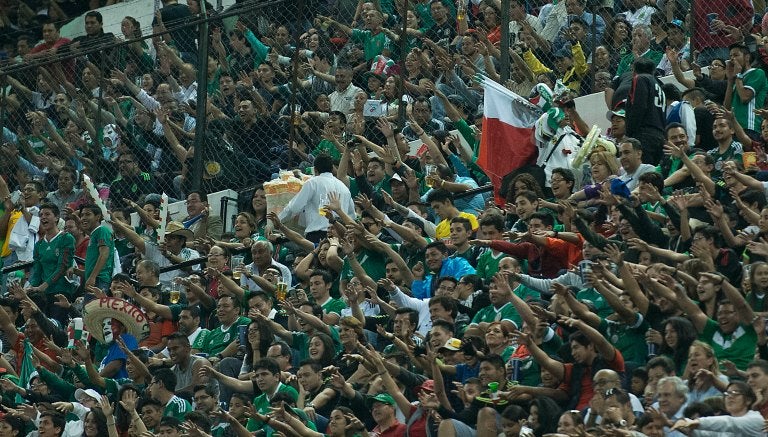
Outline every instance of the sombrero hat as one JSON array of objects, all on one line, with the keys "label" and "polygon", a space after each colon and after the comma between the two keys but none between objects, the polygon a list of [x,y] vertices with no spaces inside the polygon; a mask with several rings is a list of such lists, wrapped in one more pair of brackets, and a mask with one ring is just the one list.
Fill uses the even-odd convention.
[{"label": "sombrero hat", "polygon": [[185,228],[183,224],[179,222],[175,221],[167,222],[166,229],[166,236],[171,235],[175,235],[185,237],[188,241],[194,239],[194,233],[190,230]]},{"label": "sombrero hat", "polygon": [[121,322],[127,332],[140,341],[149,335],[149,325],[147,316],[139,307],[128,302],[122,299],[111,297],[102,297],[104,298],[95,299],[86,304],[83,309],[83,323],[92,336],[97,339],[100,343],[104,344],[104,335],[102,326],[104,319],[115,319]]}]

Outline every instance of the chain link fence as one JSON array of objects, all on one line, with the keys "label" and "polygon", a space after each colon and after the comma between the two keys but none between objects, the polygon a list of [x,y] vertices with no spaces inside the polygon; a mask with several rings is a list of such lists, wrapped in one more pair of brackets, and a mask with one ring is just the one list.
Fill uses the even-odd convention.
[{"label": "chain link fence", "polygon": [[[87,14],[75,38],[62,37],[63,18],[80,10],[61,10],[61,4],[14,4],[0,16],[5,23],[0,38],[16,47],[2,63],[0,122],[3,129],[2,170],[16,187],[31,179],[41,180],[49,191],[56,191],[63,168],[86,173],[110,192],[111,204],[122,207],[125,199],[140,201],[145,194],[165,192],[181,200],[192,189],[214,192],[226,189],[244,190],[272,178],[280,169],[309,168],[316,153],[327,152],[339,159],[346,144],[360,134],[378,145],[386,142],[375,122],[380,116],[403,128],[404,140],[417,140],[407,120],[411,115],[430,133],[454,128],[452,110],[471,123],[479,118],[483,92],[471,78],[479,73],[500,81],[525,98],[544,84],[555,91],[558,79],[576,96],[610,89],[612,97],[605,102],[612,107],[625,96],[610,80],[629,71],[636,53],[653,60],[664,74],[710,64],[713,58],[726,59],[730,43],[743,41],[756,53],[763,43],[754,37],[763,16],[748,1],[597,1],[571,0],[552,4],[530,1],[340,1],[305,0],[301,1],[239,2],[227,7],[191,1],[186,5],[172,2],[147,8],[126,8],[135,15],[120,16],[106,9]],[[121,22],[119,35],[102,31],[117,19]],[[419,141],[403,147],[402,153],[416,155]]]}]

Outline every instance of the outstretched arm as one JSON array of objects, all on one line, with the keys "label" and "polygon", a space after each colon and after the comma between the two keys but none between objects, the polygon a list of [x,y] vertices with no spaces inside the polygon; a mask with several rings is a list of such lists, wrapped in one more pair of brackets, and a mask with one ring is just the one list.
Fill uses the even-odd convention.
[{"label": "outstretched arm", "polygon": [[755,313],[745,299],[739,290],[735,287],[723,276],[713,273],[706,272],[701,274],[716,283],[719,278],[719,280],[723,291],[726,297],[733,305],[737,315],[741,324],[752,324],[755,316]]},{"label": "outstretched arm", "polygon": [[251,394],[253,393],[253,382],[249,380],[245,381],[235,378],[227,376],[216,370],[211,365],[205,365],[200,370],[201,376],[209,377],[215,380],[236,392]]},{"label": "outstretched arm", "polygon": [[708,318],[705,313],[701,310],[695,302],[689,298],[683,287],[677,285],[673,278],[668,275],[662,274],[660,278],[667,284],[660,284],[656,279],[651,279],[651,283],[654,284],[654,288],[659,287],[670,288],[665,285],[673,285],[672,290],[675,297],[672,301],[676,303],[678,307],[686,314],[693,324],[699,334],[704,331]]},{"label": "outstretched arm", "polygon": [[519,344],[523,344],[527,346],[530,351],[533,358],[540,366],[552,374],[557,379],[562,381],[565,376],[565,367],[563,363],[553,359],[545,352],[531,339],[529,335],[521,332],[517,332]]},{"label": "outstretched arm", "polygon": [[564,318],[563,323],[567,326],[578,329],[586,335],[595,347],[595,350],[605,359],[612,362],[615,358],[618,352],[614,346],[599,332],[584,322],[585,321],[569,318]]}]

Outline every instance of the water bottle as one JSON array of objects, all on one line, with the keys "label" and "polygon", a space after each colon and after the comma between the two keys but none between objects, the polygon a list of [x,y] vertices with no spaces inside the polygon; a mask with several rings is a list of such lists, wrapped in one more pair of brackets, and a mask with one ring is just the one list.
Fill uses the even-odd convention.
[{"label": "water bottle", "polygon": [[510,361],[512,368],[511,380],[520,382],[519,381],[521,377],[521,360],[517,358],[512,358]]},{"label": "water bottle", "polygon": [[654,343],[648,342],[647,345],[647,356],[648,360],[649,360],[657,356],[657,353],[658,345]]}]

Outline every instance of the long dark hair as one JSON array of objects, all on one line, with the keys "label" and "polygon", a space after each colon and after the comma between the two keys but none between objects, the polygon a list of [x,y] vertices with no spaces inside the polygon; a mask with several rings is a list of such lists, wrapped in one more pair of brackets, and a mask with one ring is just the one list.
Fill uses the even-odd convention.
[{"label": "long dark hair", "polygon": [[119,433],[123,433],[128,431],[131,421],[131,414],[121,405],[120,401],[124,393],[128,391],[134,391],[138,398],[141,394],[138,388],[132,384],[127,384],[122,386],[118,392],[115,407],[116,427]]},{"label": "long dark hair", "polygon": [[318,361],[320,362],[323,367],[327,366],[332,364],[336,353],[333,339],[329,336],[323,333],[316,333],[310,337],[310,341],[316,337],[320,339],[324,346],[324,351]]},{"label": "long dark hair", "polygon": [[[264,359],[267,355],[267,351],[273,342],[275,334],[271,326],[267,321],[255,320],[248,325],[248,330],[253,326],[257,327],[259,332],[259,348],[260,356]],[[248,364],[253,364],[253,349],[250,341],[246,341],[245,347],[246,351],[244,360]]]},{"label": "long dark hair", "polygon": [[535,405],[538,409],[538,425],[536,429],[534,429],[534,434],[538,437],[551,433],[555,433],[557,430],[558,420],[561,413],[561,409],[557,403],[552,399],[543,395],[531,401],[529,408]]},{"label": "long dark hair", "polygon": [[[349,421],[348,416],[355,416],[354,412],[350,408],[343,406],[338,406],[333,409],[338,410],[345,416],[345,424],[349,426]],[[345,432],[345,437],[352,437],[358,434],[358,430],[348,429]]]},{"label": "long dark hair", "polygon": [[768,263],[762,261],[758,261],[751,264],[749,275],[750,291],[746,296],[747,304],[755,311],[761,312],[766,310],[768,300],[759,301],[757,295],[760,291],[765,294],[766,290],[758,290],[755,284],[755,277],[757,269],[765,267]]},{"label": "long dark hair", "polygon": [[[678,367],[687,361],[689,350],[691,345],[698,337],[697,331],[691,321],[685,318],[675,316],[667,319],[661,324],[665,328],[669,323],[676,332],[678,337],[677,344],[674,349],[669,347],[663,339],[659,352],[662,354],[671,357]],[[662,337],[664,336],[662,331]]]},{"label": "long dark hair", "polygon": [[[86,420],[88,414],[92,414],[96,422],[97,432],[97,436],[108,436],[107,418],[100,407],[95,407],[90,410],[86,415]],[[82,437],[86,437],[85,427],[82,434]]]}]

